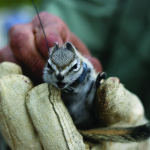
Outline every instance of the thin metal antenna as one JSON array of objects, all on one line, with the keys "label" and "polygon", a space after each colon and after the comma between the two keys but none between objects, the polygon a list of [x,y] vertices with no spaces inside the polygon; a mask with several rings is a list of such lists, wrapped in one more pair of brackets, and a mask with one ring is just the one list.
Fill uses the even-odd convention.
[{"label": "thin metal antenna", "polygon": [[39,19],[43,32],[46,42],[48,50],[49,52],[49,47],[47,39],[44,31],[44,26],[43,28],[42,22],[40,18],[38,10],[33,0],[32,1],[33,4]]}]

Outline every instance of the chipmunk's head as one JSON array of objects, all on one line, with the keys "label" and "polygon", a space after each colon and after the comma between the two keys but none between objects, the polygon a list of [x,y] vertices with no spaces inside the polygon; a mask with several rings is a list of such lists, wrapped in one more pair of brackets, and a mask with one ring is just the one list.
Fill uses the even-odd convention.
[{"label": "chipmunk's head", "polygon": [[47,83],[53,84],[55,86],[60,89],[64,89],[76,81],[78,82],[80,80],[82,81],[84,78],[87,71],[87,67],[85,63],[83,63],[81,59],[78,55],[78,53],[75,47],[69,42],[67,42],[60,47],[59,48],[59,44],[56,42],[55,42],[53,47],[46,65],[44,69],[43,76],[44,81]]}]

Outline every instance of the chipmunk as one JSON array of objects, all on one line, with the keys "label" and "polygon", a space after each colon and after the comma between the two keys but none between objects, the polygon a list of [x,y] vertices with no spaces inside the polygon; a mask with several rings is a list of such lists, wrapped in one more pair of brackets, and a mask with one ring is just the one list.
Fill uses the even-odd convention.
[{"label": "chipmunk", "polygon": [[[106,76],[106,72],[96,74],[96,73],[90,61],[79,53],[75,47],[69,42],[67,42],[60,47],[58,43],[55,41],[54,46],[50,52],[49,58],[43,71],[43,80],[47,83],[49,83],[55,86],[61,90],[61,96],[72,118],[75,125],[80,129],[85,129],[79,132],[86,138],[95,142],[108,141],[127,143],[128,142],[140,142],[146,140],[150,137],[150,123],[145,124],[140,126],[132,127],[119,127],[92,129],[94,128],[98,128],[99,125],[96,118],[94,114],[94,110],[93,105],[94,97],[98,87],[100,86],[102,78],[104,80]],[[33,0],[32,1],[38,16],[45,38],[47,45],[48,51],[49,49],[48,44],[42,23],[37,9],[35,4]],[[89,129],[91,130],[84,130]]]},{"label": "chipmunk", "polygon": [[104,72],[98,74],[97,79],[96,78],[96,73],[91,62],[80,54],[73,45],[69,42],[67,42],[60,47],[57,41],[54,45],[53,49],[50,53],[50,55],[47,63],[44,69],[43,74],[43,78],[46,83],[49,83],[55,86],[61,90],[62,92],[61,96],[69,112],[72,117],[75,124],[78,128],[84,129],[88,129],[94,127],[96,127],[97,123],[96,119],[93,114],[94,113],[92,109],[94,97],[96,91],[99,86],[100,82],[100,80],[105,78],[106,74]]},{"label": "chipmunk", "polygon": [[99,125],[94,113],[93,103],[95,94],[97,89],[100,85],[102,79],[105,79],[107,73],[103,72],[103,73],[99,72],[97,75],[90,61],[79,53],[75,46],[69,42],[67,42],[60,47],[58,43],[56,42],[50,53],[49,58],[43,72],[43,78],[46,83],[49,83],[55,86],[61,90],[61,95],[62,99],[68,110],[72,118],[74,123],[78,129],[82,129],[88,131],[81,131],[82,135],[86,135],[90,140],[99,141],[103,140],[117,142],[137,142],[145,140],[150,137],[150,123],[135,127],[121,128],[101,128],[93,130],[87,130],[88,129],[98,128]]}]

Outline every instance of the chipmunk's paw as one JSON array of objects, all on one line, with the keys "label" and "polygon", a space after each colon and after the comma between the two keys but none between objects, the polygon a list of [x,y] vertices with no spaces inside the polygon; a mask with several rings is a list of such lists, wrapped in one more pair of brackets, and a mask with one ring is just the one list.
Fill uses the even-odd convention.
[{"label": "chipmunk's paw", "polygon": [[102,79],[106,79],[107,75],[106,72],[100,72],[98,73],[95,83],[96,81],[96,87],[98,88],[100,84]]}]

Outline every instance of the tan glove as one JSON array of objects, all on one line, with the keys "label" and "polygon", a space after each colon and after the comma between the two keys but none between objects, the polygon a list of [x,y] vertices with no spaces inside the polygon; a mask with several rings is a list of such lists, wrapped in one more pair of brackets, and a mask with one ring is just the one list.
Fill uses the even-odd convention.
[{"label": "tan glove", "polygon": [[[0,66],[0,72],[3,72],[4,76],[0,78],[0,122],[2,133],[12,150],[70,150],[90,149],[95,150],[99,149],[102,150],[137,150],[142,147],[143,150],[149,149],[149,140],[141,143],[134,143],[126,144],[107,142],[102,142],[99,144],[90,143],[82,140],[83,138],[74,125],[70,116],[61,98],[61,92],[56,88],[46,83],[35,87],[33,87],[32,83],[28,77],[21,75],[20,67],[10,63],[2,63]],[[119,125],[122,126],[125,124],[130,126],[138,124],[142,124],[147,121],[144,117],[144,113],[142,104],[136,96],[125,89],[119,82],[117,78],[109,78],[103,83],[98,90],[97,95],[97,107],[95,108],[98,115],[104,124],[111,126]],[[13,71],[11,76],[7,68],[12,68]],[[15,72],[13,68],[17,68]],[[100,107],[102,108],[100,112]]]}]

